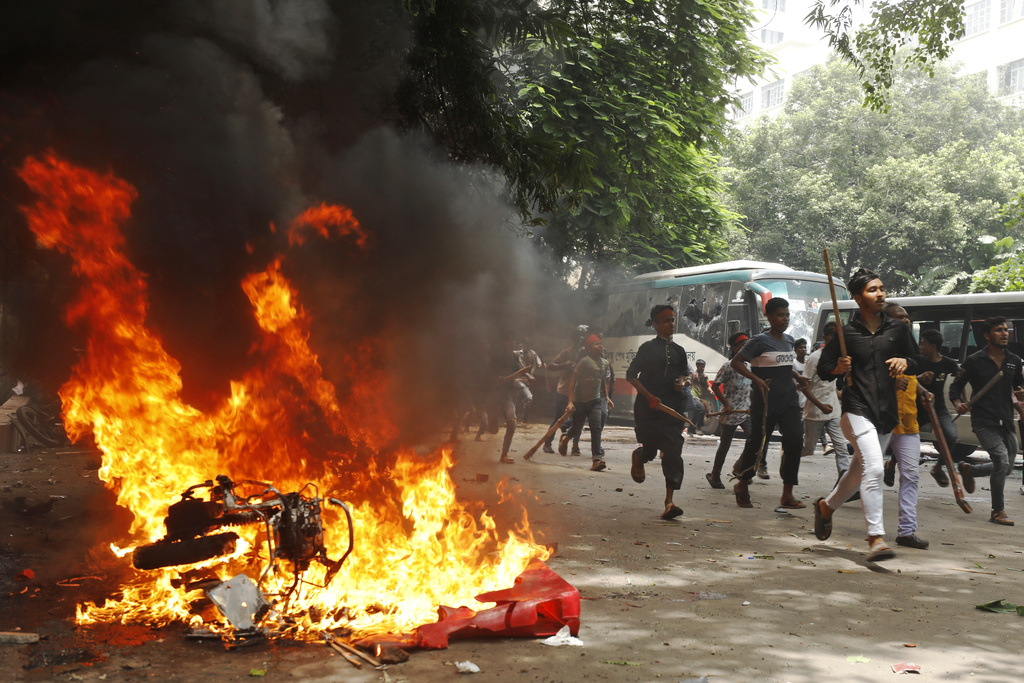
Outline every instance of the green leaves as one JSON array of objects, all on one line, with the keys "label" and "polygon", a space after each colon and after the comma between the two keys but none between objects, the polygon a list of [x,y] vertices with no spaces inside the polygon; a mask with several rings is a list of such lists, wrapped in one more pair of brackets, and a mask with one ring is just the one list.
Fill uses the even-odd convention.
[{"label": "green leaves", "polygon": [[738,132],[723,172],[731,184],[731,207],[744,215],[749,234],[737,236],[734,252],[809,270],[821,270],[821,246],[829,246],[837,276],[843,278],[862,264],[886,274],[886,285],[895,292],[923,294],[966,290],[972,272],[992,265],[1020,246],[1006,222],[1018,211],[1010,208],[1024,183],[1024,114],[996,102],[978,78],[956,78],[946,67],[937,67],[935,78],[912,72],[899,74],[892,86],[889,113],[862,108],[857,72],[837,60],[795,81],[782,115]]},{"label": "green leaves", "polygon": [[650,0],[643,2],[560,0],[516,3],[507,9],[501,0],[406,0],[416,27],[417,45],[409,56],[401,110],[405,125],[426,128],[455,160],[478,161],[498,166],[509,180],[512,199],[526,220],[547,224],[535,237],[563,263],[573,260],[618,261],[638,268],[695,263],[720,251],[722,233],[733,226],[736,216],[722,206],[714,152],[725,140],[726,116],[734,79],[760,73],[769,58],[747,38],[752,24],[751,7],[742,0]]},{"label": "green leaves", "polygon": [[962,0],[877,0],[872,3],[871,20],[853,33],[853,9],[861,0],[817,0],[804,22],[823,30],[836,53],[856,69],[861,78],[865,106],[876,111],[888,111],[897,62],[916,67],[928,76],[932,76],[938,63],[950,55],[952,43],[962,37],[964,32]]}]

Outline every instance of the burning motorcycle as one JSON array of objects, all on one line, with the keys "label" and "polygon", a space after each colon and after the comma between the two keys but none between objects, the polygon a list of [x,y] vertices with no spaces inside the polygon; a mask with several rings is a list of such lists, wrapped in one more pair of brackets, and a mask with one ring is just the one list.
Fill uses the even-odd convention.
[{"label": "burning motorcycle", "polygon": [[[209,480],[190,487],[182,493],[181,500],[171,505],[164,521],[167,533],[164,538],[154,543],[137,547],[133,554],[133,564],[137,569],[148,570],[195,563],[234,553],[239,536],[235,532],[222,530],[228,527],[261,524],[264,528],[268,552],[268,564],[261,574],[258,584],[262,584],[268,573],[281,561],[290,562],[294,578],[289,593],[296,587],[302,574],[314,560],[326,566],[325,585],[330,582],[352,550],[354,539],[352,516],[348,506],[338,499],[328,497],[326,501],[343,509],[348,523],[348,548],[339,560],[330,559],[325,548],[321,509],[324,502],[314,484],[308,483],[299,492],[283,493],[270,484],[248,480],[235,483],[228,476],[218,475],[215,483]],[[241,486],[256,486],[257,492],[243,496],[237,489]],[[206,490],[205,500],[196,494]]]}]

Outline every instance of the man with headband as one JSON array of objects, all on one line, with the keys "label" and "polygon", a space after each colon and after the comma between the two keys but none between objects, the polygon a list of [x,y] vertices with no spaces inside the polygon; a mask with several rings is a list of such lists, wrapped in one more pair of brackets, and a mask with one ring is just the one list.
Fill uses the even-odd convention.
[{"label": "man with headband", "polygon": [[641,345],[627,370],[626,379],[638,392],[634,405],[635,431],[641,446],[632,452],[631,477],[639,484],[645,480],[645,464],[654,460],[658,452],[662,451],[662,468],[666,484],[665,510],[660,516],[664,519],[673,519],[682,515],[684,511],[673,503],[673,493],[681,488],[683,477],[683,463],[681,454],[684,441],[683,434],[684,423],[677,418],[657,408],[661,404],[681,414],[686,410],[685,380],[688,376],[688,364],[685,349],[671,340],[675,330],[675,309],[668,305],[656,305],[651,310],[648,324],[654,328],[657,337]]},{"label": "man with headband", "polygon": [[882,509],[883,454],[894,429],[899,423],[896,393],[896,378],[905,373],[916,374],[916,344],[909,326],[884,315],[885,288],[878,274],[860,267],[848,282],[848,290],[860,308],[842,328],[847,355],[841,355],[839,337],[834,338],[825,346],[818,364],[818,375],[824,379],[852,375],[842,393],[841,427],[855,450],[849,468],[828,496],[815,500],[815,535],[821,541],[831,536],[833,514],[859,488],[867,529],[868,561],[891,559],[895,554],[885,542]]}]

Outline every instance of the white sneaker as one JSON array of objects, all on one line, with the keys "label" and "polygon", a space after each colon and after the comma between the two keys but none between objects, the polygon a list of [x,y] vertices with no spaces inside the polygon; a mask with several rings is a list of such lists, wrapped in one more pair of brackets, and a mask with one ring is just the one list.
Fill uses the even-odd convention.
[{"label": "white sneaker", "polygon": [[1024,485],[1022,485],[1019,490],[1022,495],[1024,495]]}]

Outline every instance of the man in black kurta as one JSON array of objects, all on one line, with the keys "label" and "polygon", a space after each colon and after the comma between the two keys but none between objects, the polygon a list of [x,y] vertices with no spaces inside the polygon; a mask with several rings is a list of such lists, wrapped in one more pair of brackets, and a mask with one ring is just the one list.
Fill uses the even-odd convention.
[{"label": "man in black kurta", "polygon": [[661,404],[681,414],[686,410],[686,401],[684,380],[688,377],[688,363],[685,349],[671,340],[675,330],[675,311],[670,305],[659,305],[652,308],[650,322],[658,336],[640,346],[627,371],[626,379],[638,392],[634,405],[635,431],[641,446],[632,453],[631,477],[639,484],[645,480],[644,465],[662,452],[662,467],[666,485],[665,510],[661,516],[667,520],[683,515],[683,511],[673,503],[673,493],[680,489],[683,478],[683,464],[681,453],[684,441],[683,421],[657,408]]}]

